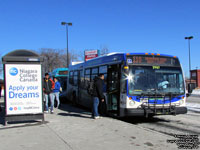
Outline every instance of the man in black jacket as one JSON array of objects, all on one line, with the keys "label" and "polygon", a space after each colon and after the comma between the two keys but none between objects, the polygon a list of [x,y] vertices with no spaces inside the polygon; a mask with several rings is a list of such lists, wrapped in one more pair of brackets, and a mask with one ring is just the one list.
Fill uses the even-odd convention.
[{"label": "man in black jacket", "polygon": [[100,117],[98,112],[98,108],[100,100],[103,102],[104,102],[103,88],[104,82],[104,74],[99,74],[99,76],[94,79],[95,89],[95,91],[93,95],[93,104],[92,115],[94,118],[95,119],[99,119]]},{"label": "man in black jacket", "polygon": [[45,73],[45,76],[43,84],[43,88],[45,103],[45,112],[48,113],[48,108],[49,110],[48,105],[48,101],[50,98],[51,106],[51,113],[53,113],[54,101],[52,97],[52,92],[54,88],[55,84],[49,77],[49,74],[47,73]]}]

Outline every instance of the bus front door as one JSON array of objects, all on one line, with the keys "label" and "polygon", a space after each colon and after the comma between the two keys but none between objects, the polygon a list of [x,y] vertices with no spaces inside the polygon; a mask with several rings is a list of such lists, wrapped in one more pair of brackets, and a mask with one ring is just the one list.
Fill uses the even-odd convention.
[{"label": "bus front door", "polygon": [[119,115],[119,107],[120,91],[120,72],[121,68],[120,65],[112,65],[108,67],[107,80],[107,111],[109,115],[113,115],[115,116]]}]

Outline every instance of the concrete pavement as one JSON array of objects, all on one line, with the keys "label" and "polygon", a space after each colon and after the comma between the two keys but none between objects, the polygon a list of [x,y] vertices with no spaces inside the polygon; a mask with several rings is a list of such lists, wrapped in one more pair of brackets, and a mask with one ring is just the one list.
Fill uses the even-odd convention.
[{"label": "concrete pavement", "polygon": [[[12,149],[19,150],[56,150],[54,149],[63,150],[109,150],[113,149],[118,150],[131,150],[135,149],[144,150],[153,150],[174,149],[178,149],[176,145],[174,144],[167,143],[167,140],[175,139],[173,137],[153,131],[143,128],[137,125],[130,124],[113,118],[105,117],[101,119],[95,120],[90,118],[90,112],[82,109],[71,106],[71,104],[65,104],[59,109],[55,109],[55,114],[45,114],[45,124],[41,124],[40,122],[33,122],[10,124],[6,126],[0,125],[0,150],[8,150]],[[1,115],[2,118],[2,112]]]}]

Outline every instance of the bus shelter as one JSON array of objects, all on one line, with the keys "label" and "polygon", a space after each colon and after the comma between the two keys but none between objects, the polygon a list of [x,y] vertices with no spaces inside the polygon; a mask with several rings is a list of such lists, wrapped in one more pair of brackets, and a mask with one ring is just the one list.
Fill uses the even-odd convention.
[{"label": "bus shelter", "polygon": [[27,50],[19,49],[21,50],[15,50],[9,53],[2,57],[3,66],[4,72],[4,82],[5,88],[4,92],[5,112],[5,126],[9,122],[39,120],[41,119],[44,123],[43,102],[42,79],[42,66],[43,58],[34,52]]}]

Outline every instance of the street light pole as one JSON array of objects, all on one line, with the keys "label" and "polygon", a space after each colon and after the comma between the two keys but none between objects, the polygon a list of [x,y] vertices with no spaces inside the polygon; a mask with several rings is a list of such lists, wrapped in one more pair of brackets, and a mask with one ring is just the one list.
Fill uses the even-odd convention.
[{"label": "street light pole", "polygon": [[69,59],[68,46],[68,26],[72,26],[72,23],[62,22],[61,21],[61,25],[65,25],[66,27],[66,31],[67,45],[67,69],[69,66]]},{"label": "street light pole", "polygon": [[186,40],[188,40],[188,44],[189,54],[189,69],[190,81],[190,85],[191,83],[191,71],[190,73],[191,69],[191,64],[190,51],[190,40],[193,39],[193,36],[188,36],[190,37],[185,37]]}]

